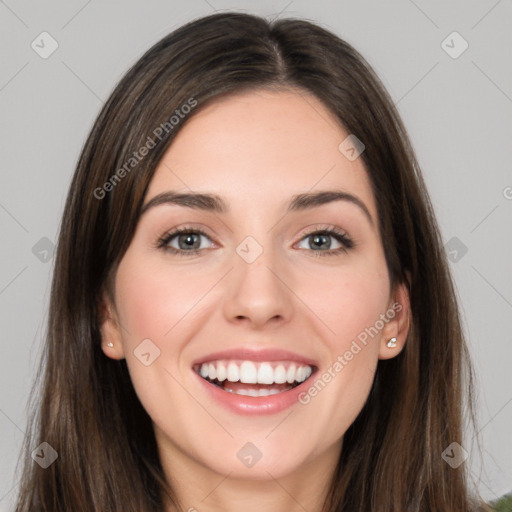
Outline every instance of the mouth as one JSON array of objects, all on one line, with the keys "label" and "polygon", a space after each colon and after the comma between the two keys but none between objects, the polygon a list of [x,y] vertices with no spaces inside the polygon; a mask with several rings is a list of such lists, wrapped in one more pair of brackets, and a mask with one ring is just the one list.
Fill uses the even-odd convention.
[{"label": "mouth", "polygon": [[316,366],[289,360],[275,361],[258,361],[235,359],[217,359],[193,365],[193,369],[202,379],[226,392],[244,396],[257,397],[265,397],[285,393],[307,381],[317,370]]}]

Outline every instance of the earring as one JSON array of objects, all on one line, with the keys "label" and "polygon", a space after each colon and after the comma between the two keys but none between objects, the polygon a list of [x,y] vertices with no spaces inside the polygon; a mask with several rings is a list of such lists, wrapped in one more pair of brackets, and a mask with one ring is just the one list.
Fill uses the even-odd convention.
[{"label": "earring", "polygon": [[390,348],[395,348],[396,346],[397,341],[396,337],[391,337],[387,343],[387,347]]},{"label": "earring", "polygon": [[111,342],[110,342],[106,344],[108,345],[107,346],[111,348],[115,347],[113,346],[115,345]]}]

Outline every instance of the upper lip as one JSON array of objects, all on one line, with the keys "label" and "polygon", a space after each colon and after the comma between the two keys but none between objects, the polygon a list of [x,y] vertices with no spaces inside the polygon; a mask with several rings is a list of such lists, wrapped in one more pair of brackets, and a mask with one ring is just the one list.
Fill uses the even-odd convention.
[{"label": "upper lip", "polygon": [[243,360],[259,362],[268,361],[292,361],[313,367],[317,367],[316,361],[310,358],[287,350],[274,348],[256,349],[248,347],[239,347],[241,348],[228,349],[211,353],[196,359],[192,364],[193,366],[211,361],[222,360]]}]

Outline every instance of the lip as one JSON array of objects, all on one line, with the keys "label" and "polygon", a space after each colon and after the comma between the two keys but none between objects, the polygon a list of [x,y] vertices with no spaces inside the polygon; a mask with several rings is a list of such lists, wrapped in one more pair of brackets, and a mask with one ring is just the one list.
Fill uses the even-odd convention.
[{"label": "lip", "polygon": [[268,361],[291,361],[317,368],[318,364],[315,360],[284,349],[268,349],[270,348],[256,350],[248,347],[241,347],[243,348],[231,349],[215,352],[197,359],[192,363],[192,367],[207,362],[219,360],[245,360],[257,362]]},{"label": "lip", "polygon": [[203,378],[193,370],[191,371],[201,383],[205,390],[214,401],[234,413],[245,415],[269,415],[278,413],[298,403],[298,395],[309,388],[312,382],[311,378],[319,371],[315,368],[310,377],[292,389],[274,395],[255,397],[240,395],[226,391]]},{"label": "lip", "polygon": [[[311,378],[318,372],[318,363],[310,358],[287,350],[274,348],[255,349],[247,347],[218,351],[194,360],[192,364],[192,371],[210,397],[214,401],[232,412],[245,415],[266,415],[278,413],[298,403],[298,395],[309,387],[312,382]],[[194,369],[197,365],[218,360],[243,360],[259,362],[289,361],[312,367],[313,371],[308,379],[291,389],[274,395],[254,397],[228,392],[204,379]]]}]

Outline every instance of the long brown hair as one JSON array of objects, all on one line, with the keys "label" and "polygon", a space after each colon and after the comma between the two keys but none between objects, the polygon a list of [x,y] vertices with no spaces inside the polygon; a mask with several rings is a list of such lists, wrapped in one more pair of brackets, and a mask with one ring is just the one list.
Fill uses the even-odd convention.
[{"label": "long brown hair", "polygon": [[[110,289],[112,277],[134,234],[144,196],[157,164],[182,126],[207,103],[222,95],[258,88],[293,89],[314,94],[333,112],[348,132],[355,135],[366,145],[362,157],[377,201],[381,236],[392,285],[406,281],[406,272],[410,274],[411,327],[405,348],[397,357],[378,363],[373,386],[364,408],[344,436],[342,452],[323,511],[388,512],[467,511],[479,508],[469,489],[465,463],[454,469],[442,459],[442,453],[453,441],[463,444],[464,404],[472,405],[471,372],[454,290],[435,217],[413,149],[391,98],[370,66],[354,48],[330,32],[310,22],[290,18],[271,22],[249,14],[221,13],[195,20],[165,37],[144,54],[122,78],[101,111],[82,150],[65,205],[55,262],[46,341],[39,374],[41,394],[27,434],[22,457],[25,461],[16,511],[151,512],[164,510],[164,492],[173,497],[173,491],[166,484],[151,423],[132,386],[125,361],[108,359],[100,349],[99,302],[103,291]],[[58,452],[58,459],[45,470],[28,456],[41,442],[47,442]],[[149,148],[140,159],[141,147]]]}]

